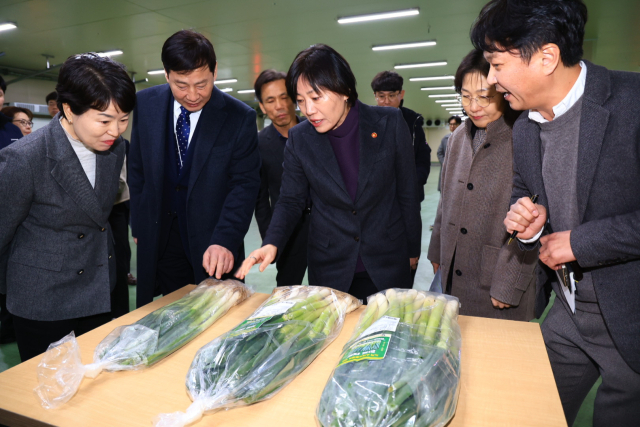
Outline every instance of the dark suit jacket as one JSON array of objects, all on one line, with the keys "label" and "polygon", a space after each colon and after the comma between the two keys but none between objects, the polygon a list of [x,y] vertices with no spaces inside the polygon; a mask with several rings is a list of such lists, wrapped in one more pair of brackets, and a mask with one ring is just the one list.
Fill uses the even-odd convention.
[{"label": "dark suit jacket", "polygon": [[[640,97],[640,74],[608,70],[585,61],[587,65],[587,74],[580,121],[577,193],[580,225],[571,231],[571,247],[580,266],[591,274],[601,311],[614,342],[624,359],[635,371],[640,372],[640,230]],[[512,203],[521,197],[538,194],[538,203],[548,207],[542,175],[541,147],[539,126],[523,113],[514,125],[513,133],[515,174]],[[551,281],[557,281],[554,273],[547,269]],[[537,249],[537,245],[522,245],[530,249]]]},{"label": "dark suit jacket", "polygon": [[[284,145],[281,140],[281,135],[275,127],[271,124],[258,133],[259,143],[259,149],[262,163],[260,171],[261,181],[260,189],[256,203],[255,214],[261,237],[264,239],[274,210],[279,197],[283,170],[284,152]],[[306,120],[306,118],[300,118],[300,122]]]},{"label": "dark suit jacket", "polygon": [[18,127],[11,123],[11,119],[4,114],[0,113],[0,149],[4,148],[22,137],[22,133]]},{"label": "dark suit jacket", "polygon": [[422,116],[414,111],[404,107],[400,107],[402,114],[411,134],[414,152],[415,165],[418,183],[417,189],[420,202],[424,200],[424,186],[426,183],[430,172],[431,160],[431,149],[427,143],[425,134],[423,128],[424,120]]},{"label": "dark suit jacket", "polygon": [[263,244],[272,244],[282,250],[305,207],[306,195],[310,194],[313,209],[310,218],[308,257],[309,285],[329,286],[342,291],[348,291],[355,271],[358,252],[374,284],[380,289],[411,286],[409,259],[420,255],[421,223],[416,186],[416,172],[411,141],[407,126],[399,110],[394,108],[372,107],[359,103],[360,165],[355,203],[347,191],[334,153],[327,135],[318,133],[310,123],[304,122],[290,130],[284,156],[284,170],[279,199]]},{"label": "dark suit jacket", "polygon": [[[214,88],[211,99],[203,109],[197,125],[195,147],[187,191],[187,224],[189,249],[196,282],[205,280],[205,272],[202,266],[202,256],[208,247],[215,244],[225,247],[234,254],[234,268],[238,267],[244,259],[242,243],[250,224],[260,183],[259,171],[260,159],[257,146],[256,112],[245,104]],[[173,126],[167,126],[168,117],[172,117],[172,96],[169,86],[165,84],[138,92],[136,108],[134,112],[129,162],[129,182],[131,198],[131,225],[133,236],[138,238],[138,306],[150,302],[154,294],[156,269],[159,247],[158,235],[160,230],[162,212],[166,141]]]},{"label": "dark suit jacket", "polygon": [[51,321],[76,318],[111,311],[110,293],[115,285],[115,259],[113,255],[113,241],[108,220],[119,186],[119,177],[125,157],[125,148],[121,138],[117,140],[110,150],[97,153],[95,189],[91,187],[78,158],[60,124],[58,114],[49,124],[0,151],[0,260],[0,292],[7,294],[7,306],[10,313],[33,320]]}]

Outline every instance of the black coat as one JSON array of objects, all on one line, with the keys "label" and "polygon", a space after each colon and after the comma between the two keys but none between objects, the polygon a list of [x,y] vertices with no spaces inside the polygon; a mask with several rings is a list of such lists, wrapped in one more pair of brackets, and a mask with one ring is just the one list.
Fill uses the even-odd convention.
[{"label": "black coat", "polygon": [[424,192],[424,186],[426,183],[430,172],[431,158],[431,149],[427,143],[425,134],[423,128],[424,120],[422,116],[416,112],[405,107],[400,107],[403,117],[409,128],[413,145],[416,171],[418,183],[418,188],[419,202],[423,201],[425,197]]},{"label": "black coat", "polygon": [[[254,109],[215,88],[211,98],[203,109],[197,125],[195,147],[187,190],[186,215],[189,249],[196,282],[205,280],[205,272],[202,266],[202,257],[208,247],[215,244],[225,247],[234,254],[234,268],[238,267],[244,259],[242,247],[244,237],[249,227],[260,183],[259,171],[260,163],[257,140],[256,115]],[[165,84],[140,91],[137,95],[137,104],[134,112],[129,161],[129,182],[131,198],[131,227],[133,236],[137,238],[138,306],[153,299],[161,222],[165,167],[165,154],[168,129],[173,129],[168,124],[172,96],[169,86]]]},{"label": "black coat", "polygon": [[357,191],[354,203],[346,188],[339,166],[327,135],[318,133],[310,123],[304,122],[291,129],[284,154],[284,171],[279,199],[263,244],[272,244],[280,249],[284,247],[304,208],[309,193],[313,207],[310,219],[308,256],[309,285],[329,286],[342,291],[349,291],[359,252],[368,273],[378,289],[411,286],[409,258],[419,256],[421,248],[421,223],[416,186],[417,182],[410,134],[399,110],[391,108],[372,107],[359,103],[360,160]]},{"label": "black coat", "polygon": [[[587,73],[580,122],[577,181],[577,195],[580,225],[571,231],[571,247],[578,263],[586,271],[590,271],[601,312],[615,344],[623,358],[634,371],[640,372],[640,224],[640,96],[640,73],[611,71],[586,61]],[[522,114],[515,124],[513,130],[514,164],[514,188],[512,201],[535,194],[539,195],[538,203],[549,208],[542,175],[541,143],[539,126],[528,118],[528,114]],[[539,285],[548,278],[557,283],[556,274],[545,268],[547,273],[539,276]],[[537,245],[521,245],[528,249],[537,250]]]},{"label": "black coat", "polygon": [[22,133],[19,128],[12,123],[10,118],[0,112],[0,149],[4,148],[23,137]]}]

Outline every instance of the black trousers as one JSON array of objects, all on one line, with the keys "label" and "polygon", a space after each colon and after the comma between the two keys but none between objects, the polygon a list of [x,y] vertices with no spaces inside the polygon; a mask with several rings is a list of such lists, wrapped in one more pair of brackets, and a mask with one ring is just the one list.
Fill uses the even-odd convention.
[{"label": "black trousers", "polygon": [[116,264],[116,285],[111,294],[111,312],[113,318],[117,318],[129,312],[129,296],[127,276],[130,270],[131,251],[129,241],[129,208],[125,202],[114,205],[108,220],[111,226],[115,244],[114,248]]},{"label": "black trousers", "polygon": [[108,322],[111,320],[111,312],[94,315],[80,318],[56,321],[41,321],[28,319],[13,315],[17,343],[20,356],[22,362],[30,359],[46,351],[50,344],[61,339],[72,331],[79,336]]},{"label": "black trousers", "polygon": [[168,234],[168,241],[158,259],[156,271],[156,287],[159,294],[166,295],[179,289],[189,284],[195,284],[194,270],[189,259],[186,254],[182,242],[178,218],[174,215]]},{"label": "black trousers", "polygon": [[354,274],[350,288],[348,292],[350,294],[356,298],[362,300],[363,304],[367,304],[367,298],[371,295],[377,293],[379,290],[375,285],[367,272],[359,272]]},{"label": "black trousers", "polygon": [[6,305],[6,294],[0,294],[0,344],[5,344],[10,343],[15,341],[15,335],[13,323],[13,319],[12,315],[8,311]]},{"label": "black trousers", "polygon": [[305,210],[302,217],[294,230],[276,264],[277,270],[277,277],[276,275],[277,286],[288,286],[299,285],[302,283],[307,267],[307,253],[308,233],[310,218],[310,210]]}]

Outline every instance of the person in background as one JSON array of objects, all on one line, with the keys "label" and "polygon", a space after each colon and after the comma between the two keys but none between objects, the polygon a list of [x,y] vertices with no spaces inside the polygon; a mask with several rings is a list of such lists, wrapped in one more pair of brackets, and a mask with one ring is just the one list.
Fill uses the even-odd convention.
[{"label": "person in background", "polygon": [[29,135],[32,131],[33,123],[33,114],[30,110],[25,108],[12,106],[2,108],[1,113],[10,118],[12,123],[17,126],[20,130],[23,136]]},{"label": "person in background", "polygon": [[[419,202],[423,201],[425,197],[424,190],[430,171],[431,161],[431,149],[427,143],[425,134],[423,129],[424,119],[420,114],[403,106],[404,101],[403,78],[398,73],[391,71],[382,71],[375,76],[371,83],[371,87],[377,102],[377,106],[399,108],[408,127],[411,135],[414,152],[415,164],[416,172],[418,180],[418,188]],[[417,262],[412,271],[412,280],[414,280],[417,269]]]},{"label": "person in background", "polygon": [[[443,137],[439,146],[436,154],[442,170],[442,165],[443,167],[446,151],[447,143],[450,137],[457,128],[462,122],[461,118],[458,116],[452,116],[447,120],[450,132],[450,133]],[[437,188],[440,193],[441,190],[441,175],[440,173]]]},{"label": "person in background", "polygon": [[8,311],[13,315],[16,338],[21,359],[25,361],[45,351],[49,345],[73,331],[78,336],[111,320],[111,292],[115,284],[115,260],[113,256],[113,240],[108,219],[119,188],[119,175],[125,158],[125,147],[120,136],[127,128],[129,116],[136,102],[135,87],[123,66],[108,58],[92,54],[72,55],[60,68],[57,87],[60,113],[42,129],[0,150],[0,293],[6,294]]},{"label": "person in background", "polygon": [[460,313],[466,315],[528,321],[541,314],[547,302],[540,303],[539,312],[535,313],[537,292],[535,271],[537,262],[536,253],[521,250],[517,244],[508,244],[509,236],[503,226],[504,213],[509,209],[513,184],[512,125],[518,115],[487,81],[489,66],[481,50],[472,50],[462,61],[456,72],[454,85],[461,98],[462,105],[469,118],[449,139],[442,174],[441,195],[429,248],[428,257],[436,271],[441,268],[442,287],[445,292],[459,298],[461,305]]},{"label": "person in background", "polygon": [[[23,135],[19,128],[13,124],[10,118],[0,112],[0,150],[21,138]],[[0,75],[0,109],[4,105],[6,89],[7,88],[6,83]]]},{"label": "person in background", "polygon": [[284,169],[279,198],[261,248],[252,252],[237,273],[237,277],[243,278],[255,263],[261,272],[280,255],[310,199],[312,204],[309,227],[308,274],[310,285],[332,287],[364,300],[374,293],[391,287],[408,288],[412,287],[411,274],[421,250],[421,226],[416,175],[411,136],[399,109],[370,107],[358,101],[355,78],[347,61],[328,45],[316,44],[302,51],[297,55],[287,74],[286,85],[290,98],[295,100],[307,120],[290,129],[284,155]]},{"label": "person in background", "polygon": [[[640,418],[640,225],[640,125],[640,74],[607,69],[582,59],[588,8],[580,0],[493,0],[483,8],[471,31],[472,44],[484,52],[491,66],[488,81],[513,108],[524,111],[513,127],[514,163],[514,185],[511,207],[503,221],[507,232],[518,231],[517,243],[535,254],[545,266],[543,280],[550,276],[556,299],[541,327],[550,362],[568,425],[573,425],[582,403],[598,379],[602,379],[594,400],[593,427],[638,427]],[[538,194],[535,205],[528,197]]]},{"label": "person in background", "polygon": [[201,34],[186,29],[169,36],[162,48],[162,59],[167,83],[140,91],[134,116],[129,159],[129,185],[131,200],[131,224],[132,234],[137,244],[137,306],[148,304],[158,293],[167,294],[188,284],[199,283],[208,277],[227,278],[244,260],[244,238],[250,225],[260,185],[260,162],[255,111],[251,107],[214,87],[217,70],[216,55],[211,42]]},{"label": "person in background", "polygon": [[[255,214],[261,236],[264,240],[276,205],[279,197],[283,171],[284,151],[290,129],[299,123],[300,119],[295,113],[295,105],[287,93],[285,82],[286,74],[273,70],[265,70],[259,75],[254,84],[255,94],[262,112],[273,122],[258,133],[259,148],[262,161],[261,172],[261,184],[256,205]],[[307,240],[311,208],[310,203],[305,208],[299,221],[291,235],[276,263],[278,273],[276,277],[277,286],[298,285],[302,283],[307,267]]]},{"label": "person in background", "polygon": [[57,104],[57,94],[55,90],[47,95],[45,99],[48,109],[48,111],[51,117],[54,117],[59,111]]}]

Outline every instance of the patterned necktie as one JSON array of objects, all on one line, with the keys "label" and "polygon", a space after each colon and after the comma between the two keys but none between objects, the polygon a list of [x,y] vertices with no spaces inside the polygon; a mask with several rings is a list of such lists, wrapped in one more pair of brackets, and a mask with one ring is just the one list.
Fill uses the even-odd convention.
[{"label": "patterned necktie", "polygon": [[176,127],[176,132],[178,147],[178,157],[177,161],[178,165],[178,171],[181,171],[187,154],[189,137],[190,131],[190,112],[182,106],[180,106],[181,113],[177,120]]}]

